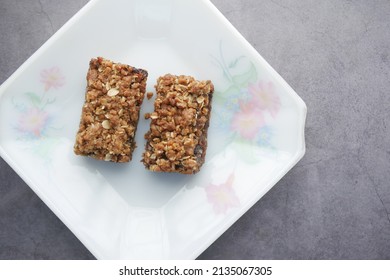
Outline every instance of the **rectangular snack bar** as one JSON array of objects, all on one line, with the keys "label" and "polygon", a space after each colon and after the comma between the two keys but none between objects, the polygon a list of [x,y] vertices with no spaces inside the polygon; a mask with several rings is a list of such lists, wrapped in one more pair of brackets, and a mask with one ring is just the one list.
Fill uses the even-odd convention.
[{"label": "rectangular snack bar", "polygon": [[143,162],[148,170],[161,172],[176,172],[186,174],[193,174],[199,171],[205,159],[207,144],[207,134],[210,117],[212,95],[214,91],[214,87],[211,81],[197,81],[193,77],[181,75],[182,76],[176,76],[168,74],[158,78],[156,87],[157,94],[154,106],[154,112],[145,116],[151,119],[150,130],[144,137],[147,141],[145,151],[143,155]]},{"label": "rectangular snack bar", "polygon": [[87,85],[84,105],[82,109],[82,114],[74,148],[75,154],[79,155],[90,156],[96,159],[115,162],[127,162],[131,160],[135,144],[134,138],[139,118],[140,107],[143,101],[146,89],[146,82],[148,74],[145,70],[135,68],[131,66],[113,62],[103,58],[99,57],[91,60],[87,76]]}]

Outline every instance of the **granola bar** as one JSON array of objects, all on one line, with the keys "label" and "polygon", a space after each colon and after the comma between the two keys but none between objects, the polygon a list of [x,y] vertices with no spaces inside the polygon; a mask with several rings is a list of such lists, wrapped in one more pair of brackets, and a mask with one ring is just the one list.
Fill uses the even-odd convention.
[{"label": "granola bar", "polygon": [[168,74],[158,78],[156,87],[157,94],[154,105],[154,112],[144,116],[151,119],[150,129],[144,137],[147,141],[145,150],[142,160],[146,168],[152,171],[165,172],[176,172],[186,174],[193,174],[198,172],[205,160],[207,144],[207,132],[209,124],[212,96],[214,87],[211,81],[197,81],[193,77],[181,75],[182,76],[176,76]]},{"label": "granola bar", "polygon": [[131,66],[113,62],[101,57],[91,59],[87,77],[87,85],[84,105],[82,109],[81,119],[74,147],[74,151],[76,155],[90,156],[96,159],[115,162],[127,162],[131,160],[135,144],[134,138],[139,118],[140,107],[143,101],[146,89],[146,82],[148,74],[145,70],[135,68]]}]

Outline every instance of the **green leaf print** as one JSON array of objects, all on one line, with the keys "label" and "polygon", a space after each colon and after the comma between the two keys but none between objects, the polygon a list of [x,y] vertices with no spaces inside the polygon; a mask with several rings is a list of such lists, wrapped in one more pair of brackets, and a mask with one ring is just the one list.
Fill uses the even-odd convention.
[{"label": "green leaf print", "polygon": [[41,102],[41,98],[36,94],[32,92],[27,92],[26,94],[29,98],[33,106],[37,108],[40,108]]},{"label": "green leaf print", "polygon": [[245,86],[246,86],[251,82],[255,82],[257,79],[257,72],[255,67],[253,63],[252,64],[251,62],[250,67],[245,73],[238,75],[236,75],[232,77],[233,81],[236,85]]},{"label": "green leaf print", "polygon": [[245,56],[241,56],[239,57],[231,62],[230,62],[228,66],[229,68],[233,68],[237,66],[238,62],[242,59],[246,57]]}]

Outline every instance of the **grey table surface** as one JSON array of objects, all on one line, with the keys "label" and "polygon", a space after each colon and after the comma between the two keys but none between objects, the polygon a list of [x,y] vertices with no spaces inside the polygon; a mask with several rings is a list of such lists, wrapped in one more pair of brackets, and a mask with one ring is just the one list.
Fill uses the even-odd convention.
[{"label": "grey table surface", "polygon": [[[302,0],[211,0],[215,5],[296,91],[307,104],[306,141],[307,149],[305,157],[257,203],[199,257],[199,259],[390,259],[390,0],[332,0],[324,1]],[[0,158],[0,259],[93,259],[93,256],[5,162]],[[4,81],[57,30],[88,1],[84,0],[0,0],[0,84]]]}]

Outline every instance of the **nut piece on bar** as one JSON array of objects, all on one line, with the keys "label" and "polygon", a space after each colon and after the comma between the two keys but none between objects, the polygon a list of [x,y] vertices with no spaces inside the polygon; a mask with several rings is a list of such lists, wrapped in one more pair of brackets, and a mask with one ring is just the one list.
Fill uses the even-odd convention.
[{"label": "nut piece on bar", "polygon": [[76,155],[90,156],[96,159],[115,162],[129,162],[132,158],[132,152],[136,146],[134,138],[139,118],[140,107],[143,101],[146,89],[147,71],[141,69],[137,69],[131,66],[113,62],[100,57],[91,60],[87,76],[87,85],[84,105],[82,111],[80,123],[74,147],[74,151]]},{"label": "nut piece on bar", "polygon": [[150,130],[146,133],[145,138],[147,141],[145,150],[142,161],[148,170],[161,172],[176,172],[186,174],[193,174],[198,172],[205,160],[207,144],[207,133],[210,117],[212,95],[214,91],[214,87],[211,81],[197,81],[193,77],[181,75],[182,76],[176,76],[169,74],[158,78],[156,88],[157,94],[154,105],[154,112],[144,116],[151,119]]}]

